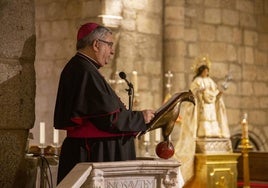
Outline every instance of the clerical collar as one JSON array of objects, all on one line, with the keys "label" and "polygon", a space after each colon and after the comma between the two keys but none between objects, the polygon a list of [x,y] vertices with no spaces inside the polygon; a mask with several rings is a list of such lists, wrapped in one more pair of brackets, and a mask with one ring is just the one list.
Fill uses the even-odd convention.
[{"label": "clerical collar", "polygon": [[97,62],[92,58],[81,52],[77,52],[77,56],[78,55],[88,60],[98,69],[101,67],[98,63],[97,65]]}]

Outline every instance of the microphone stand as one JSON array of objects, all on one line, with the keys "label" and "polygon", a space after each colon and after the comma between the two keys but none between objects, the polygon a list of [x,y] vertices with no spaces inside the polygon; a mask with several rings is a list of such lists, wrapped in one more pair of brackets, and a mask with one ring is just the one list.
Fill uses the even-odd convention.
[{"label": "microphone stand", "polygon": [[119,74],[120,78],[124,79],[126,82],[129,88],[128,89],[124,89],[128,92],[129,100],[129,110],[132,110],[133,102],[133,97],[134,91],[133,84],[126,79],[126,74],[124,72],[120,72]]},{"label": "microphone stand", "polygon": [[134,90],[131,83],[127,85],[129,86],[129,88],[125,90],[128,92],[129,100],[129,110],[132,110],[133,104],[133,98]]}]

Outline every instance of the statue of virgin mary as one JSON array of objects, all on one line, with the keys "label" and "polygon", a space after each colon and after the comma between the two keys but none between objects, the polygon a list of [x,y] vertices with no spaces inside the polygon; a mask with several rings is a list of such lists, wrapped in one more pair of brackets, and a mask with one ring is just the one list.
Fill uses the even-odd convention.
[{"label": "statue of virgin mary", "polygon": [[181,168],[184,179],[186,183],[193,175],[194,171],[194,157],[196,146],[196,139],[201,138],[230,138],[230,134],[228,124],[225,106],[222,97],[222,92],[218,89],[217,85],[209,76],[210,65],[210,61],[207,56],[206,57],[198,58],[196,62],[193,67],[192,67],[195,73],[190,88],[195,97],[195,106],[188,103],[185,103],[184,109],[181,114],[182,119],[181,122],[181,128],[179,140],[176,144],[175,149],[175,157],[183,163]]}]

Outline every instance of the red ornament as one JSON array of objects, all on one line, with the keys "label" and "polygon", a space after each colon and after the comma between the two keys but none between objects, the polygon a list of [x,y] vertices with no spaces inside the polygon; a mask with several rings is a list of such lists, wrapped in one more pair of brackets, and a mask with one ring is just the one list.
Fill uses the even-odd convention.
[{"label": "red ornament", "polygon": [[155,150],[158,157],[165,159],[169,159],[170,158],[174,155],[174,150],[175,152],[173,144],[169,141],[163,141],[158,144],[157,145]]}]

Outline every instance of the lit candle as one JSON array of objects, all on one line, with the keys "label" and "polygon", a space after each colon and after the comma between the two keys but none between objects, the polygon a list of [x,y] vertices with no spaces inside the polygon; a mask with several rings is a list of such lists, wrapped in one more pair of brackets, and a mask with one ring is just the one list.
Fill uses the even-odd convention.
[{"label": "lit candle", "polygon": [[161,129],[156,129],[155,134],[155,140],[156,142],[160,142],[161,138]]},{"label": "lit candle", "polygon": [[144,136],[144,140],[145,142],[149,142],[150,140],[150,133],[148,131]]},{"label": "lit candle", "polygon": [[54,144],[58,145],[59,141],[59,130],[58,130],[54,128],[53,134],[54,132],[53,136],[53,140]]},{"label": "lit candle", "polygon": [[134,90],[137,94],[138,92],[138,77],[137,73],[138,75],[137,71],[132,71],[132,79]]},{"label": "lit candle", "polygon": [[245,112],[242,122],[242,137],[248,139],[248,126],[247,119],[247,115]]},{"label": "lit candle", "polygon": [[43,145],[45,144],[45,123],[44,122],[40,122],[40,144]]}]

